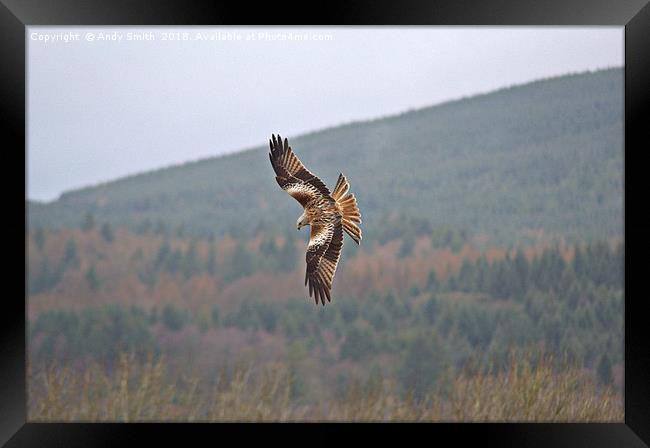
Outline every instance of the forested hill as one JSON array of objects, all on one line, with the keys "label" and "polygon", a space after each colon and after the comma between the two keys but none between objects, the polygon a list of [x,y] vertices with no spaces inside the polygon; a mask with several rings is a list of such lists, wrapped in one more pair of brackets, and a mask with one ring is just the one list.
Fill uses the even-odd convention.
[{"label": "forested hill", "polygon": [[[447,226],[508,241],[533,232],[589,239],[622,235],[623,165],[623,70],[618,68],[542,80],[371,121],[356,122],[301,136],[287,135],[282,130],[258,130],[260,143],[268,140],[271,131],[287,136],[294,150],[310,170],[320,176],[331,189],[340,171],[346,174],[359,201],[364,219],[364,239],[370,239],[407,218],[417,218],[428,226]],[[167,168],[65,193],[59,200],[47,204],[29,203],[30,225],[47,227],[78,226],[87,212],[98,220],[131,227],[156,226],[193,233],[222,235],[227,232],[252,232],[263,228],[281,231],[292,227],[301,211],[299,204],[279,189],[267,155],[267,144],[243,152]],[[220,148],[217,140],[214,151],[233,148]]]}]

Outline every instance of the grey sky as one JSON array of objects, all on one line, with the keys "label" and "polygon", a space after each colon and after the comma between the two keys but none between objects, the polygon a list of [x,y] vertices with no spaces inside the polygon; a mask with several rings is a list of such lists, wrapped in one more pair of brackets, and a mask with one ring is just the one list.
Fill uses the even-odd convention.
[{"label": "grey sky", "polygon": [[[623,27],[536,28],[447,27],[279,28],[192,27],[188,28],[106,27],[29,27],[26,37],[28,45],[28,198],[40,200],[54,200],[61,192],[152,169],[265,144],[272,131],[288,137],[355,120],[378,117],[548,76],[623,65]],[[153,32],[153,40],[129,41],[127,33]],[[120,41],[99,40],[99,32],[122,37]],[[62,41],[63,33],[78,33],[79,40]],[[290,40],[306,32],[307,40]],[[196,40],[199,32],[203,38],[216,40]],[[95,40],[86,40],[89,32]]]}]

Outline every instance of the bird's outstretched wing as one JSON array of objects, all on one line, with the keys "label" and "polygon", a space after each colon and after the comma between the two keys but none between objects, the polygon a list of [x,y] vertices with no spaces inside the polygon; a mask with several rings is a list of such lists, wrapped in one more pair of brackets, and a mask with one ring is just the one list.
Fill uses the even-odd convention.
[{"label": "bird's outstretched wing", "polygon": [[328,189],[320,179],[307,170],[303,164],[293,152],[286,138],[282,141],[280,135],[276,138],[273,134],[270,142],[270,150],[269,157],[273,168],[276,174],[276,180],[282,189],[286,191],[299,202],[304,206],[312,200],[318,198],[329,197],[330,193]]},{"label": "bird's outstretched wing", "polygon": [[306,255],[306,261],[307,265],[306,269],[305,284],[309,284],[309,293],[311,298],[313,291],[316,304],[320,300],[324,306],[326,297],[328,302],[331,301],[330,291],[331,291],[333,278],[338,264],[343,244],[343,227],[341,221],[333,219],[332,221],[324,225],[316,224],[312,224],[309,244]]}]

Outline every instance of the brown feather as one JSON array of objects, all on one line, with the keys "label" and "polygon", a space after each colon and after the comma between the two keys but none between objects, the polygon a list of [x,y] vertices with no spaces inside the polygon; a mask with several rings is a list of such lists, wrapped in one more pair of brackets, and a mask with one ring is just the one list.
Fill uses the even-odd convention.
[{"label": "brown feather", "polygon": [[354,194],[349,193],[350,185],[345,176],[341,173],[331,194],[322,181],[308,170],[293,152],[286,138],[273,135],[269,142],[270,149],[269,158],[276,175],[276,182],[303,206],[311,229],[310,240],[306,255],[305,285],[309,290],[309,296],[313,296],[317,305],[319,300],[325,306],[325,299],[331,303],[331,289],[342,249],[344,230],[359,245],[363,234],[357,224],[361,224],[361,217]]},{"label": "brown feather", "polygon": [[[343,227],[340,219],[338,222],[327,225],[311,225],[311,231],[310,244],[306,256],[307,267],[306,274],[309,280],[308,282],[313,288],[316,300],[320,300],[324,306],[326,299],[331,302],[331,291],[332,281],[341,252],[343,236]],[[310,297],[312,293],[310,289]]]},{"label": "brown feather", "polygon": [[269,156],[271,164],[276,174],[276,180],[282,189],[286,190],[293,186],[300,185],[304,186],[304,194],[296,195],[289,193],[304,206],[306,205],[309,200],[316,199],[320,197],[330,198],[330,192],[321,180],[309,171],[305,167],[291,149],[286,138],[282,141],[281,136],[272,135],[272,139],[269,141],[270,147],[270,151]]}]

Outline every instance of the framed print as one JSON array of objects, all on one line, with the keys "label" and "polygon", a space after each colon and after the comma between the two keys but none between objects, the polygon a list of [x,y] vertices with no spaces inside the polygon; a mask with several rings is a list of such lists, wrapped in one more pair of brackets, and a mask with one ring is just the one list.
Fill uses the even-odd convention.
[{"label": "framed print", "polygon": [[8,446],[106,446],[156,435],[183,440],[196,435],[284,437],[283,431],[302,431],[323,441],[369,426],[339,423],[375,423],[369,430],[379,440],[398,436],[401,429],[421,437],[451,436],[464,442],[475,436],[498,445],[551,446],[648,446],[649,346],[638,272],[645,267],[644,229],[632,203],[640,185],[648,102],[650,5],[632,0],[615,6],[499,1],[473,6],[450,2],[414,2],[411,7],[361,2],[321,8],[318,20],[285,16],[282,8],[262,6],[253,16],[246,8],[196,3],[122,4],[7,2],[0,6],[2,62],[2,112],[8,151],[24,168],[24,194],[23,211],[24,302],[10,298],[3,316],[0,441]]}]

